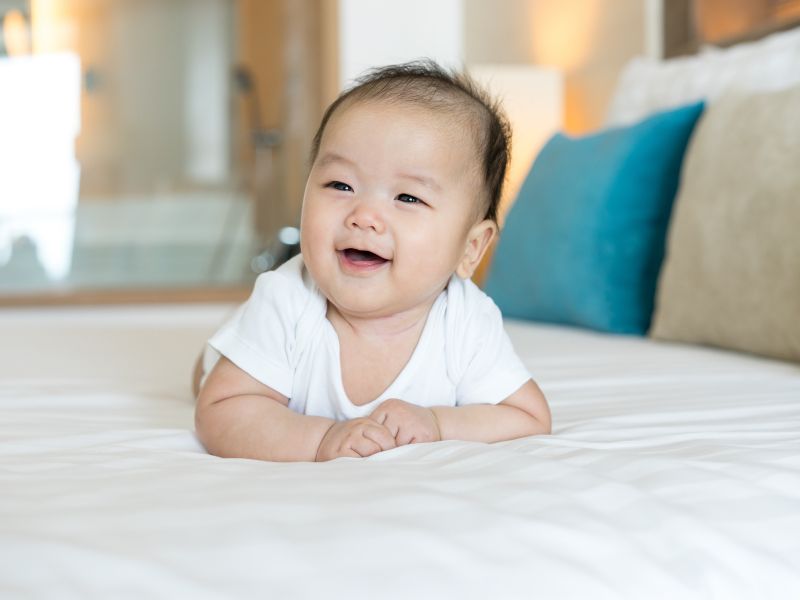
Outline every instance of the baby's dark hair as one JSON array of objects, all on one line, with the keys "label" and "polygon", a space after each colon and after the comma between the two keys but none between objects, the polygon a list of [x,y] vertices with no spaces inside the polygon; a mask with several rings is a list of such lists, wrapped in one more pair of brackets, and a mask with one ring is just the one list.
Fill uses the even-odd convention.
[{"label": "baby's dark hair", "polygon": [[510,126],[497,100],[492,99],[467,73],[444,69],[433,60],[426,59],[372,69],[357,79],[355,85],[341,94],[326,110],[313,140],[310,158],[312,164],[316,159],[327,123],[339,107],[346,103],[368,100],[382,100],[399,103],[406,103],[434,110],[458,111],[462,117],[469,118],[475,125],[475,134],[484,186],[485,218],[497,222],[497,213],[511,151]]}]

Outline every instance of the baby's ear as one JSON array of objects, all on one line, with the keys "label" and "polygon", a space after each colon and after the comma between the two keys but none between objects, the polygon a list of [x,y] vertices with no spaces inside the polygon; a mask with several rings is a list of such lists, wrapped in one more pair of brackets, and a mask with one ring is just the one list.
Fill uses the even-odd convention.
[{"label": "baby's ear", "polygon": [[463,279],[467,279],[472,276],[497,232],[497,226],[491,219],[485,219],[472,227],[469,232],[467,237],[465,251],[463,256],[456,269],[456,274]]}]

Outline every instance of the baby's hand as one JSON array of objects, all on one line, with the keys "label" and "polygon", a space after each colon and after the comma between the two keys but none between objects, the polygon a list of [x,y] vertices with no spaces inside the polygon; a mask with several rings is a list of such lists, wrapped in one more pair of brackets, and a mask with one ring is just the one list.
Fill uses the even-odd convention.
[{"label": "baby's hand", "polygon": [[431,409],[415,405],[399,399],[388,399],[372,412],[369,418],[382,425],[386,426],[399,446],[417,442],[441,441],[441,434],[437,418]]},{"label": "baby's hand", "polygon": [[335,423],[328,431],[320,442],[315,460],[319,462],[331,460],[340,456],[357,457],[366,457],[376,453],[396,447],[395,439],[386,426],[378,424],[369,418],[364,417]]}]

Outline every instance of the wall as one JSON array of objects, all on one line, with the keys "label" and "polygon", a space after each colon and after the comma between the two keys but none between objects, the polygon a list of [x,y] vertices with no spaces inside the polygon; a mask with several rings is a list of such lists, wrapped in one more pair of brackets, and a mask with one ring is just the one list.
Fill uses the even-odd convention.
[{"label": "wall", "polygon": [[463,55],[463,16],[462,0],[391,0],[339,0],[339,79],[341,88],[345,88],[352,79],[370,67],[406,61],[421,57],[430,57],[446,65],[461,66]]},{"label": "wall", "polygon": [[658,16],[658,5],[652,0],[507,0],[503,2],[487,2],[483,0],[464,0],[465,54],[468,63],[495,62],[519,62],[559,68],[565,73],[565,129],[571,133],[582,133],[602,126],[620,68],[633,56],[654,53],[656,47],[649,38],[659,29],[651,26],[650,21]]}]

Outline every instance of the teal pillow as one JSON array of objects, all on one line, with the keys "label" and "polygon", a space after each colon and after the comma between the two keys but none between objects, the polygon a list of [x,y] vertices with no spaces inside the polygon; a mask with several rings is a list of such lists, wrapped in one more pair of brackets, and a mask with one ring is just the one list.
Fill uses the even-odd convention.
[{"label": "teal pillow", "polygon": [[611,128],[589,136],[574,138],[557,133],[540,152],[507,217],[491,266],[485,288],[506,317],[580,326],[613,333],[645,334],[650,324],[658,273],[663,259],[666,233],[685,148],[704,106],[703,102],[655,114],[631,126]]}]

